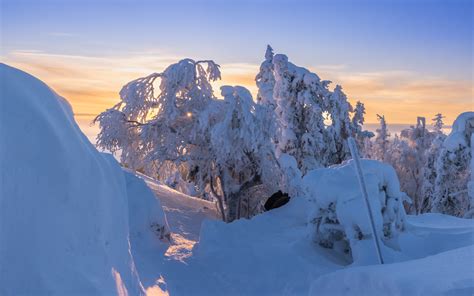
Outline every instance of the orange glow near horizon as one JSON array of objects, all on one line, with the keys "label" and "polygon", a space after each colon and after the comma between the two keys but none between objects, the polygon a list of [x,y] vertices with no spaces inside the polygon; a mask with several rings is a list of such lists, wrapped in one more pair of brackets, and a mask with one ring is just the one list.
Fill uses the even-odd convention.
[{"label": "orange glow near horizon", "polygon": [[[418,116],[426,116],[429,122],[433,115],[439,112],[446,116],[445,123],[450,125],[459,113],[473,109],[473,86],[471,81],[455,80],[448,80],[441,77],[422,77],[416,73],[397,71],[359,73],[346,71],[344,66],[307,67],[316,73],[323,79],[333,81],[332,87],[340,83],[352,104],[359,100],[365,103],[367,115],[366,123],[376,123],[376,114],[384,114],[389,123],[414,124]],[[60,55],[55,55],[31,51],[17,51],[9,54],[3,59],[6,63],[34,75],[49,85],[60,95],[66,98],[72,105],[76,116],[91,118],[118,102],[118,93],[123,85],[131,80],[164,70],[168,65],[177,61],[181,57],[157,55],[146,53],[123,57],[95,57]],[[258,71],[259,65],[241,63],[221,64],[222,80],[214,83],[215,95],[220,97],[219,87],[223,85],[241,85],[248,88],[255,97],[257,90],[254,79]]]}]

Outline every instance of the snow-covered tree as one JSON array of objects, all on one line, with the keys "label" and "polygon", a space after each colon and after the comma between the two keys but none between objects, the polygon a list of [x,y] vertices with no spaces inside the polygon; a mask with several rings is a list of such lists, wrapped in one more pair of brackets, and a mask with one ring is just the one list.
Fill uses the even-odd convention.
[{"label": "snow-covered tree", "polygon": [[433,124],[433,130],[437,133],[441,133],[444,126],[443,118],[445,117],[440,113],[437,113],[433,119],[432,118]]},{"label": "snow-covered tree", "polygon": [[[205,154],[208,144],[198,132],[199,128],[199,114],[210,104],[215,100],[210,82],[220,78],[219,66],[212,61],[195,61],[188,58],[170,66],[163,73],[155,73],[143,78],[132,81],[123,87],[120,93],[120,102],[110,109],[99,115],[95,121],[99,123],[101,130],[98,136],[98,147],[114,152],[121,150],[121,163],[136,170],[142,170],[152,176],[164,179],[170,177],[165,175],[160,176],[160,169],[165,168],[169,172],[170,168],[183,172],[186,178],[193,170],[206,164]],[[155,82],[157,78],[161,80],[159,84],[159,93],[155,92]]]},{"label": "snow-covered tree", "polygon": [[[322,80],[314,73],[290,63],[285,55],[280,54],[274,55],[272,47],[268,46],[263,63],[256,78],[258,88],[257,103],[267,108],[270,114],[266,119],[274,125],[275,134],[272,138],[276,146],[276,156],[287,154],[295,158],[299,169],[304,173],[311,169],[340,163],[348,158],[349,153],[346,142],[348,135],[356,138],[361,148],[372,133],[362,130],[365,110],[363,104],[358,102],[357,107],[354,111],[340,85],[336,86],[333,92],[328,89],[329,81]],[[326,126],[325,121],[326,116],[331,123]]]},{"label": "snow-covered tree", "polygon": [[469,196],[468,183],[472,172],[470,167],[470,163],[472,158],[471,149],[471,139],[474,129],[474,112],[465,112],[458,116],[453,125],[451,133],[444,141],[435,165],[436,169],[435,191],[434,195],[433,208],[434,211],[461,217],[466,216],[472,216],[472,209],[474,209],[474,201]]},{"label": "snow-covered tree", "polygon": [[332,141],[335,146],[335,150],[331,153],[329,162],[332,164],[338,164],[349,158],[350,152],[347,143],[347,138],[353,135],[352,123],[349,114],[353,111],[352,107],[343,91],[341,86],[337,85],[331,94],[329,94],[326,101],[327,107],[331,120],[331,124],[327,129],[333,139]]},{"label": "snow-covered tree", "polygon": [[242,197],[245,191],[257,185],[275,183],[275,177],[279,176],[269,132],[261,121],[260,113],[265,111],[260,106],[255,104],[249,91],[242,87],[223,86],[221,89],[225,104],[225,113],[223,119],[211,129],[211,149],[219,184],[220,194],[212,183],[212,191],[217,195],[222,195],[221,199],[226,200],[226,220],[230,221],[240,218],[242,214]]},{"label": "snow-covered tree", "polygon": [[365,107],[363,103],[358,100],[355,107],[353,110],[353,115],[351,120],[351,124],[352,136],[355,139],[357,146],[363,157],[369,157],[371,148],[370,138],[374,137],[374,133],[366,130],[363,130],[363,126],[365,121]]},{"label": "snow-covered tree", "polygon": [[429,147],[425,152],[425,162],[423,168],[423,179],[421,191],[421,196],[420,213],[431,212],[433,199],[435,195],[436,168],[436,162],[441,150],[444,141],[446,137],[439,129],[440,133],[434,132],[434,136],[432,141]]},{"label": "snow-covered tree", "polygon": [[376,130],[376,134],[374,143],[373,148],[373,153],[372,153],[374,158],[385,162],[387,159],[387,150],[389,147],[389,139],[390,135],[388,131],[386,120],[385,121],[385,117],[386,116],[377,114],[377,119],[378,119],[380,123],[380,127]]},{"label": "snow-covered tree", "polygon": [[325,99],[329,92],[327,88],[329,81],[321,81],[317,75],[303,68],[298,67],[289,62],[285,55],[278,54],[273,57],[273,61],[275,81],[273,96],[277,106],[275,111],[278,127],[278,134],[277,155],[287,153],[295,158],[299,167],[303,173],[311,169],[323,166],[328,163],[328,150],[334,151],[335,147],[334,143],[328,144],[330,138],[326,131],[323,118]]},{"label": "snow-covered tree", "polygon": [[429,204],[429,197],[423,193],[423,189],[425,181],[425,174],[430,174],[425,171],[427,163],[428,152],[434,137],[434,133],[429,132],[426,128],[424,117],[418,117],[417,121],[417,125],[401,131],[399,141],[392,143],[391,151],[398,150],[398,157],[391,156],[389,161],[396,169],[401,182],[401,189],[411,197],[412,201],[409,212],[418,214],[426,211]]},{"label": "snow-covered tree", "polygon": [[275,145],[278,141],[278,125],[276,121],[275,113],[276,103],[274,99],[273,93],[275,82],[273,60],[274,55],[273,50],[269,44],[267,47],[265,54],[265,59],[260,66],[260,70],[255,79],[258,90],[256,101],[259,106],[261,106],[262,111],[260,115],[258,115],[262,117],[262,122],[265,123],[266,127],[271,133],[271,138]]},{"label": "snow-covered tree", "polygon": [[470,207],[469,211],[463,215],[468,218],[474,218],[474,133],[471,133],[470,144],[471,159],[470,164],[470,179],[468,183],[468,194],[470,203]]},{"label": "snow-covered tree", "polygon": [[267,47],[265,55],[265,59],[260,66],[260,70],[255,79],[258,89],[257,97],[256,99],[257,103],[267,107],[272,111],[276,108],[276,104],[273,95],[273,91],[275,84],[275,78],[273,72],[274,67],[273,64],[273,58],[274,54],[271,46],[267,44]]}]

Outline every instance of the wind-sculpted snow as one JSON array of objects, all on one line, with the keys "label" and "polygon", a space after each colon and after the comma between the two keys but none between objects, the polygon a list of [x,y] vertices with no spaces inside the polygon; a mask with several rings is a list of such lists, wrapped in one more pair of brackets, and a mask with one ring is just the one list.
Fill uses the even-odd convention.
[{"label": "wind-sculpted snow", "polygon": [[[138,295],[144,292],[135,269],[129,242],[129,216],[127,186],[122,170],[113,157],[99,153],[81,132],[74,121],[70,106],[49,87],[37,79],[19,70],[0,64],[1,97],[0,127],[0,295],[104,295],[123,294]],[[143,192],[138,189],[128,188],[135,194],[134,199],[139,199]],[[137,233],[133,222],[140,219],[131,217],[131,224]],[[163,215],[154,218],[163,220]]]}]

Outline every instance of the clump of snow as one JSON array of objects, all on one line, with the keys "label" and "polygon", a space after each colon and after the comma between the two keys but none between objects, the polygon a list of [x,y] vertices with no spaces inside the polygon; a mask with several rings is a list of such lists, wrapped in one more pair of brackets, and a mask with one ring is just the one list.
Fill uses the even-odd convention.
[{"label": "clump of snow", "polygon": [[[371,243],[367,242],[373,239],[368,210],[364,202],[364,198],[360,189],[352,159],[343,165],[310,171],[303,179],[303,185],[309,197],[315,201],[314,212],[309,216],[310,221],[309,225],[313,238],[319,245],[336,250],[340,253],[350,255],[356,264],[365,264],[377,262],[373,255],[376,251]],[[405,219],[405,212],[402,204],[405,194],[400,191],[400,186],[394,169],[389,165],[373,160],[362,160],[361,164],[365,179],[377,235],[386,245],[398,249],[397,235],[404,229]],[[385,253],[391,253],[385,247]]]},{"label": "clump of snow", "polygon": [[[143,291],[131,253],[129,238],[129,212],[128,195],[137,194],[130,201],[132,209],[138,197],[140,185],[129,180],[128,189],[122,170],[113,157],[99,153],[90,143],[73,120],[72,111],[68,103],[41,81],[15,68],[0,63],[1,102],[0,115],[0,181],[0,294],[21,294],[102,295],[121,294],[141,295]],[[131,236],[139,235],[138,229],[146,226],[138,219],[148,219],[152,215],[162,223],[158,204],[141,211],[149,211],[146,217],[130,216]]]}]

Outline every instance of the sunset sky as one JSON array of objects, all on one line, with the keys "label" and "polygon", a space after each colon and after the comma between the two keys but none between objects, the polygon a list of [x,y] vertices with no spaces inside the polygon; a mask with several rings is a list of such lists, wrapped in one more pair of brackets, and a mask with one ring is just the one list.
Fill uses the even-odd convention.
[{"label": "sunset sky", "polygon": [[212,59],[221,65],[223,79],[219,84],[244,85],[256,94],[254,78],[263,59],[266,45],[271,44],[276,53],[285,53],[292,62],[316,72],[320,77],[341,85],[351,101],[362,100],[367,106],[367,123],[376,122],[376,113],[385,114],[388,123],[415,123],[417,114],[430,118],[439,111],[446,115],[446,123],[450,124],[460,112],[473,109],[473,5],[471,0],[435,1],[424,0],[402,1],[172,1],[123,1],[29,0],[1,0],[1,61],[31,73],[47,83],[69,100],[78,116],[91,117],[115,103],[121,86],[133,79],[163,70],[168,65],[186,57],[197,59]]}]

